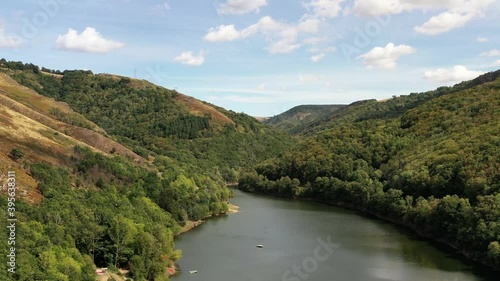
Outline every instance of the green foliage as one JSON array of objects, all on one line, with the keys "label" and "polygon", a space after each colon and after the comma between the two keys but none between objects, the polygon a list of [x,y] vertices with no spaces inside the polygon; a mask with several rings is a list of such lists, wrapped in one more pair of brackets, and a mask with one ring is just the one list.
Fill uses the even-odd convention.
[{"label": "green foliage", "polygon": [[[108,75],[94,75],[91,71],[74,70],[61,72],[62,77],[33,72],[31,67],[15,63],[5,62],[6,67],[17,70],[9,73],[21,84],[31,88],[43,95],[68,103],[71,108],[102,128],[108,133],[140,155],[146,158],[158,155],[167,156],[174,159],[176,165],[191,173],[206,173],[227,176],[226,180],[233,181],[235,173],[226,172],[252,166],[264,160],[284,152],[293,142],[289,135],[265,126],[249,116],[209,105],[233,121],[220,122],[208,112],[190,113],[189,104],[182,103],[178,92],[146,83],[144,87],[133,87],[132,79],[115,77]],[[80,115],[71,116],[52,108],[51,115],[58,119],[73,125],[89,128],[92,123],[83,121]],[[55,72],[46,69],[46,72]]]},{"label": "green foliage", "polygon": [[[451,87],[444,87],[430,92],[394,98],[385,102],[369,101],[358,102],[334,112],[329,120],[309,129],[307,133],[318,132],[303,140],[297,147],[276,158],[264,162],[256,166],[254,170],[241,176],[238,187],[246,191],[269,193],[283,196],[308,198],[335,203],[366,211],[407,226],[421,233],[447,243],[477,259],[496,268],[500,268],[499,258],[500,220],[500,139],[498,135],[500,124],[500,71]],[[300,186],[293,184],[294,179]]]},{"label": "green foliage", "polygon": [[11,150],[10,157],[11,155],[12,159],[17,160],[23,158],[25,155],[24,151],[22,149],[18,148],[14,148]]},{"label": "green foliage", "polygon": [[300,105],[280,114],[270,118],[264,121],[265,124],[281,129],[289,133],[294,134],[299,133],[305,130],[315,124],[323,120],[328,118],[332,113],[346,106],[344,105]]}]

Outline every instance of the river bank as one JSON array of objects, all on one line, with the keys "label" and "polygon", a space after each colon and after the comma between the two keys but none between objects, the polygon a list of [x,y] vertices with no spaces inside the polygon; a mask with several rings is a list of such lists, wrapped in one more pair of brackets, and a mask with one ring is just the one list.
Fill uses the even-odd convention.
[{"label": "river bank", "polygon": [[[228,215],[238,213],[240,209],[240,207],[231,203],[228,203],[228,210],[226,213],[215,216],[209,216],[203,219],[204,220],[191,221],[187,221],[186,223],[181,229],[175,236],[178,236],[191,230],[204,223],[206,219],[212,218],[215,217],[222,215]],[[179,272],[179,268],[176,266],[172,266],[174,267],[169,267],[168,270],[167,274],[170,276],[175,276]]]},{"label": "river bank", "polygon": [[500,265],[491,264],[478,257],[472,253],[464,251],[457,245],[449,241],[435,237],[432,235],[423,231],[417,227],[412,225],[409,225],[403,222],[390,217],[384,216],[373,211],[360,206],[343,202],[323,200],[313,198],[289,197],[277,195],[258,192],[244,191],[245,192],[279,198],[284,198],[292,200],[306,201],[315,202],[331,206],[342,208],[347,210],[359,212],[362,215],[378,219],[404,228],[410,232],[420,237],[461,258],[486,268],[496,271],[500,271]]},{"label": "river bank", "polygon": [[[428,280],[496,281],[496,277],[491,271],[459,258],[404,229],[378,219],[342,209],[304,200],[283,199],[270,196],[263,196],[234,190],[235,195],[231,202],[241,207],[241,212],[234,216],[222,216],[207,220],[203,226],[176,238],[176,248],[182,250],[182,258],[176,264],[180,270],[172,280],[179,281],[210,280],[226,281],[243,280],[265,281],[270,280],[294,280],[300,276],[290,271],[294,268],[300,268],[302,273],[307,269],[308,280],[330,280],[332,275],[337,280],[364,281],[391,280],[419,281]],[[334,248],[324,248],[319,250],[320,260],[313,261],[314,254],[321,245],[335,245]],[[198,274],[189,274],[190,270],[197,270]],[[256,245],[265,245],[258,249]],[[309,270],[314,263],[314,270]]]},{"label": "river bank", "polygon": [[[205,222],[205,220],[213,217],[215,216],[208,216],[202,220],[192,221],[187,221],[185,226],[182,227],[180,231],[176,234],[176,236],[182,234],[191,230],[195,228]],[[236,205],[229,203],[228,204],[228,212],[224,213],[217,216],[223,215],[227,215],[237,213],[239,212],[240,207]]]}]

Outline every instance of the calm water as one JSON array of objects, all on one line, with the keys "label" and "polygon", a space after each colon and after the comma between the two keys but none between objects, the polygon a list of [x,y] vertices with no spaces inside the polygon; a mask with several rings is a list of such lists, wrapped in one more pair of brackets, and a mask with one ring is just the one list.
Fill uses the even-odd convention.
[{"label": "calm water", "polygon": [[[344,281],[364,281],[381,280],[422,281],[426,280],[445,281],[461,281],[496,280],[491,273],[470,265],[418,238],[392,225],[376,220],[363,217],[348,211],[311,202],[293,201],[244,193],[236,190],[232,203],[241,206],[240,213],[208,220],[205,224],[176,238],[176,246],[183,251],[183,258],[178,262],[181,272],[173,281],[193,280],[216,281],[272,281],[276,280],[293,281],[305,280],[328,281],[333,280]],[[189,270],[197,270],[198,274],[189,274]],[[256,248],[257,244],[262,244],[264,248]]]}]

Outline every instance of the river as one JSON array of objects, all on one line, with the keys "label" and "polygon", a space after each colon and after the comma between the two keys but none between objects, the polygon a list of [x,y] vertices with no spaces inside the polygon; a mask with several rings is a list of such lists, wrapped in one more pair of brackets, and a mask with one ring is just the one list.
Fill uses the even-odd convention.
[{"label": "river", "polygon": [[[230,201],[240,207],[239,213],[207,220],[204,224],[176,238],[176,248],[181,249],[184,257],[178,262],[180,274],[171,280],[176,281],[193,280],[216,281],[298,281],[303,280],[328,281],[332,280],[343,281],[396,281],[495,281],[493,273],[474,264],[468,263],[397,226],[375,219],[365,217],[350,211],[313,202],[290,200],[245,193],[235,190],[235,197]],[[189,270],[197,270],[196,274],[190,274]],[[260,243],[264,248],[256,248]]]}]

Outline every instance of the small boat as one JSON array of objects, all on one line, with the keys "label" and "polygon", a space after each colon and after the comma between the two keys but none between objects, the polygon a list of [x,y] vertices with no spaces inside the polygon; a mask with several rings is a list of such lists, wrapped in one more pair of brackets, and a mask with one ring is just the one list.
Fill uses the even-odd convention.
[{"label": "small boat", "polygon": [[199,271],[195,270],[192,270],[188,272],[191,274],[195,274]]},{"label": "small boat", "polygon": [[258,244],[260,245],[256,245],[257,248],[263,248],[265,246]]}]

